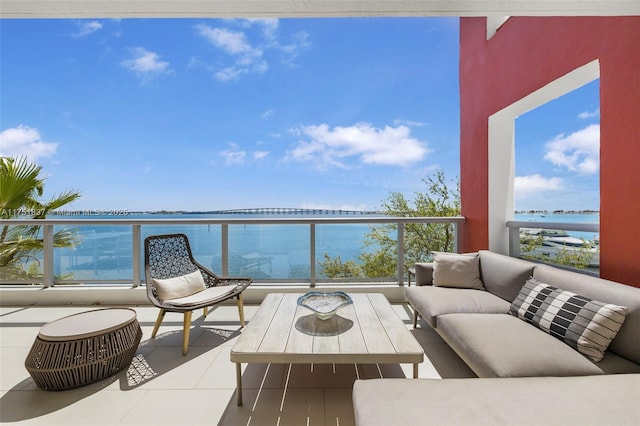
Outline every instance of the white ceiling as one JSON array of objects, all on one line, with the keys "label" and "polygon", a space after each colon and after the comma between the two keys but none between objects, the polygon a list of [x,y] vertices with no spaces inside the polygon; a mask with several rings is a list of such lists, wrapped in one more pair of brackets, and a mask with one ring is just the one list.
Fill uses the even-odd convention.
[{"label": "white ceiling", "polygon": [[520,15],[543,16],[566,16],[581,15],[585,16],[640,15],[640,0],[0,0],[0,18],[32,18],[167,17],[337,17],[396,16],[516,16]]}]

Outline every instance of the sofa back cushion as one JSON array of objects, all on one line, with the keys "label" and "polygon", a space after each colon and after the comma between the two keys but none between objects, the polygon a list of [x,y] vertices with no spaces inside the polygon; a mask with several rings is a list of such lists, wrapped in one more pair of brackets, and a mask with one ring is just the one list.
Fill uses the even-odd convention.
[{"label": "sofa back cushion", "polygon": [[481,279],[486,290],[496,295],[509,302],[514,300],[525,283],[532,275],[536,264],[522,260],[484,250],[479,251]]},{"label": "sofa back cushion", "polygon": [[536,265],[532,276],[537,280],[562,289],[573,292],[603,302],[627,307],[628,311],[624,322],[618,333],[607,349],[640,365],[640,288],[630,286],[545,265]]}]

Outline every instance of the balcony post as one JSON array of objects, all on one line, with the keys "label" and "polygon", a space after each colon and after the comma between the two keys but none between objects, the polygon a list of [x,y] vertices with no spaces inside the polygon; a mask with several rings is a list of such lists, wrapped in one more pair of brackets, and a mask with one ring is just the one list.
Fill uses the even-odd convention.
[{"label": "balcony post", "polygon": [[315,253],[316,245],[316,228],[314,223],[311,223],[310,226],[310,287],[316,287],[316,251]]},{"label": "balcony post", "polygon": [[229,224],[225,223],[221,225],[221,258],[222,266],[221,264],[222,272],[222,276],[229,276],[229,237],[228,230]]},{"label": "balcony post", "polygon": [[397,252],[397,264],[398,286],[404,286],[404,222],[397,222],[397,245],[398,243]]},{"label": "balcony post", "polygon": [[509,256],[518,258],[520,255],[520,227],[509,227]]},{"label": "balcony post", "polygon": [[43,284],[46,289],[54,285],[54,236],[53,225],[45,224],[43,227]]},{"label": "balcony post", "polygon": [[132,227],[132,263],[133,275],[132,279],[134,288],[140,286],[141,282],[142,269],[141,264],[141,247],[142,243],[141,238],[141,225],[135,223]]}]

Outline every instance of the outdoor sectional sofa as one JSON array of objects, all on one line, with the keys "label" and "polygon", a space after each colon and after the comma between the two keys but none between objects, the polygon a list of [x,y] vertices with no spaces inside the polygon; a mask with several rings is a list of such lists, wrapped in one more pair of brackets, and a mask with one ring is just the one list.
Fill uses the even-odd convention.
[{"label": "outdoor sectional sofa", "polygon": [[610,281],[486,251],[475,254],[461,255],[437,254],[434,263],[416,263],[416,286],[407,288],[406,295],[416,315],[420,315],[480,378],[462,379],[393,379],[359,380],[354,384],[353,397],[356,422],[359,426],[398,424],[412,425],[447,424],[640,424],[640,289]]}]

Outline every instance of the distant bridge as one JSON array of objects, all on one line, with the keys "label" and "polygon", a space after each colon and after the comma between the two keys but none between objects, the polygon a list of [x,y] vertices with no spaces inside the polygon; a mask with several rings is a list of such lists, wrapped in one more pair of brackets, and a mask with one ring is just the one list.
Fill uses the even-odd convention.
[{"label": "distant bridge", "polygon": [[319,209],[297,208],[251,208],[247,209],[236,209],[211,211],[205,212],[209,214],[252,215],[380,215],[384,213],[377,211],[362,211],[354,210],[332,209]]}]

